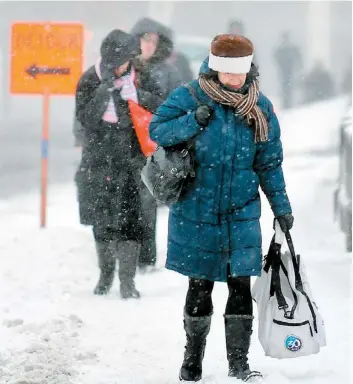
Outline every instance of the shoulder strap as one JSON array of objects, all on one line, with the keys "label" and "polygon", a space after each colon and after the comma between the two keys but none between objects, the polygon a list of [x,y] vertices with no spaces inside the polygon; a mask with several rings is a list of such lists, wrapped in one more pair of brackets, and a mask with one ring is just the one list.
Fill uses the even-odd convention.
[{"label": "shoulder strap", "polygon": [[[197,96],[195,89],[195,88],[190,85],[190,83],[188,83],[183,86],[188,89],[190,93],[196,102],[198,106],[200,106],[205,105],[205,104],[201,102]],[[193,147],[196,141],[197,135],[205,129],[203,128],[201,128],[199,132],[193,138],[188,141],[188,144],[186,149],[189,150]]]},{"label": "shoulder strap", "polygon": [[204,104],[200,102],[199,98],[198,98],[195,90],[194,87],[191,86],[190,83],[188,83],[184,85],[189,91],[190,93],[193,97],[198,105],[199,106]]},{"label": "shoulder strap", "polygon": [[196,89],[189,83],[188,83],[184,85],[189,91],[193,98],[196,102],[198,106],[209,105],[206,102],[201,100],[198,96],[196,92]]}]

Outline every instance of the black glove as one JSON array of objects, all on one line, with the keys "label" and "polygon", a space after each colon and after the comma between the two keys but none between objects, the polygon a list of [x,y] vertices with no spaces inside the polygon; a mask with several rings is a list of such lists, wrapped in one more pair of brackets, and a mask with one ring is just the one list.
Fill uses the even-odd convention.
[{"label": "black glove", "polygon": [[101,79],[102,83],[108,84],[110,88],[114,87],[114,82],[118,77],[116,73],[115,74],[116,67],[110,64],[106,64],[102,62],[101,62],[100,66],[101,74]]},{"label": "black glove", "polygon": [[[281,230],[285,233],[287,233],[293,226],[294,218],[292,214],[284,214],[286,215],[276,217],[275,219],[276,221],[277,220],[280,226]],[[275,230],[275,220],[274,222],[273,226]]]},{"label": "black glove", "polygon": [[197,122],[200,126],[205,127],[207,126],[213,114],[213,109],[206,105],[202,105],[197,108],[195,112],[195,118]]}]

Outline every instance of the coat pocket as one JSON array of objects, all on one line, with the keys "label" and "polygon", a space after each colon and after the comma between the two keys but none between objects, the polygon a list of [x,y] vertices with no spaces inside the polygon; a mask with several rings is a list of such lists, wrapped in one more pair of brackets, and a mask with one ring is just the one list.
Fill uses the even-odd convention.
[{"label": "coat pocket", "polygon": [[77,171],[75,177],[75,181],[77,188],[77,198],[79,205],[80,223],[86,225],[92,225],[97,219],[97,213],[101,213],[103,214],[110,205],[110,202],[113,196],[111,190],[111,183],[108,178],[104,176],[104,172],[92,172],[91,168],[89,167],[80,166]]}]

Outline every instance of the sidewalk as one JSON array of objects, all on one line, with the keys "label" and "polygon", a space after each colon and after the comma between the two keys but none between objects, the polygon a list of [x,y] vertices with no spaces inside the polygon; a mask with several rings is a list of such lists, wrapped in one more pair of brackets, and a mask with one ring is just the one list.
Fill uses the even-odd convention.
[{"label": "sidewalk", "polygon": [[[182,326],[182,314],[188,279],[173,272],[164,270],[151,274],[137,276],[137,285],[143,295],[141,300],[124,302],[118,298],[118,280],[107,297],[96,297],[91,293],[98,277],[96,255],[90,229],[79,225],[74,184],[49,188],[48,225],[47,229],[39,229],[39,195],[35,193],[0,202],[0,282],[0,384],[179,384],[178,374],[184,350],[185,335]],[[296,248],[305,261],[311,285],[326,323],[328,346],[317,355],[304,358],[279,361],[265,357],[257,338],[256,319],[250,358],[253,367],[263,372],[265,376],[264,384],[346,384],[350,382],[349,371],[351,356],[351,313],[350,309],[351,255],[344,252],[344,239],[333,220],[332,197],[337,170],[337,156],[293,156],[285,160],[285,173],[295,218],[295,226],[292,233]],[[222,315],[227,297],[227,287],[223,284],[217,284],[213,296],[214,314],[204,362],[204,384],[236,384],[228,378]],[[158,264],[162,267],[165,261],[168,211],[163,207],[158,213]],[[272,235],[272,213],[264,200],[262,224],[265,253]],[[294,120],[288,130],[296,128]]]}]

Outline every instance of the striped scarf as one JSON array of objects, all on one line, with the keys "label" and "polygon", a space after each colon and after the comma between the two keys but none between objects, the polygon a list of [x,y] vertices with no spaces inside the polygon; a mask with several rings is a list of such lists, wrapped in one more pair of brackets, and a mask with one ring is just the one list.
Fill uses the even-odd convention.
[{"label": "striped scarf", "polygon": [[[120,95],[123,100],[131,100],[138,104],[137,91],[134,83],[136,75],[135,69],[132,65],[131,68],[130,73],[119,78],[114,81],[114,88],[120,90]],[[106,109],[102,117],[103,121],[111,123],[118,123],[118,115],[117,117],[114,101],[111,95]],[[95,65],[95,69],[98,77],[101,79],[101,69],[100,71],[101,58],[99,58]]]},{"label": "striped scarf", "polygon": [[255,124],[255,142],[264,142],[268,140],[268,126],[267,121],[261,109],[257,105],[259,93],[259,83],[257,79],[253,80],[247,93],[243,95],[243,94],[232,92],[222,88],[218,83],[211,78],[206,78],[203,76],[199,76],[199,84],[202,90],[212,99],[218,103],[232,107],[236,109],[236,113],[246,118],[249,125],[253,123]]}]

